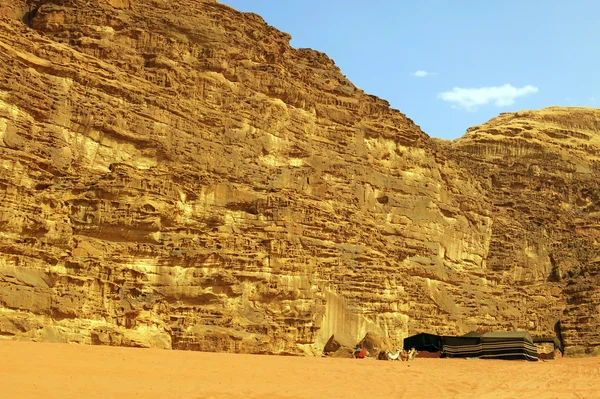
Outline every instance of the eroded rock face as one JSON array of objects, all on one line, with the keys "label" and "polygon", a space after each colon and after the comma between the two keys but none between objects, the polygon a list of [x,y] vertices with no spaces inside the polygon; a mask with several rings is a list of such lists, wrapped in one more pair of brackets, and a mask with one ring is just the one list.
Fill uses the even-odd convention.
[{"label": "eroded rock face", "polygon": [[[290,36],[269,26],[257,15],[241,13],[213,1],[56,0],[33,3],[11,0],[0,11],[0,335],[8,338],[251,353],[298,354],[319,352],[334,332],[358,341],[369,331],[390,338],[393,345],[417,330],[445,333],[463,333],[476,328],[527,329],[534,335],[550,335],[557,321],[562,320],[565,343],[583,352],[592,350],[584,306],[595,307],[591,246],[594,241],[590,215],[581,213],[578,234],[569,234],[568,211],[595,204],[593,142],[576,150],[588,155],[586,170],[560,169],[552,156],[571,139],[555,136],[552,146],[531,137],[518,139],[499,132],[496,148],[481,137],[495,135],[486,124],[452,144],[430,139],[409,118],[353,86],[324,53],[289,47]],[[522,141],[537,147],[546,163],[528,164],[531,176],[508,163],[529,162]],[[591,191],[577,196],[559,191],[567,176]],[[596,140],[588,125],[567,127],[564,135],[585,134]],[[544,178],[542,192],[536,191],[536,174]],[[589,266],[575,275],[585,256]],[[518,200],[534,210],[524,212]]]},{"label": "eroded rock face", "polygon": [[[598,229],[600,198],[599,184],[600,170],[600,109],[552,107],[537,111],[523,111],[503,114],[485,124],[469,129],[467,135],[451,144],[453,156],[463,166],[471,170],[484,187],[486,194],[492,203],[494,222],[487,261],[490,276],[500,283],[513,284],[517,288],[506,292],[505,300],[524,303],[529,308],[537,309],[548,308],[548,313],[534,312],[523,309],[520,318],[542,324],[558,319],[567,354],[579,354],[592,353],[600,344],[600,326],[598,276],[600,257],[600,233]],[[536,313],[540,316],[555,315],[548,320],[536,319]]]}]

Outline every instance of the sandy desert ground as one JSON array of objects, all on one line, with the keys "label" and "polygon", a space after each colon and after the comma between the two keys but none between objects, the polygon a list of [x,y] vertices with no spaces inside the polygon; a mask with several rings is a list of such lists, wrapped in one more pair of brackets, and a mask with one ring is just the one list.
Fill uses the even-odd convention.
[{"label": "sandy desert ground", "polygon": [[600,398],[600,358],[554,360],[534,362],[518,361],[448,359],[416,359],[410,362],[320,358],[307,358],[225,354],[24,342],[0,341],[0,398],[266,398],[489,398]]}]

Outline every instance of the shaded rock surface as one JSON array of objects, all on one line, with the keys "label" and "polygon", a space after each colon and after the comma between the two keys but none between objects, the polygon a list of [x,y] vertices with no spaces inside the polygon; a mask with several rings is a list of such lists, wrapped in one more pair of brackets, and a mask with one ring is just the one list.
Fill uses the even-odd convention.
[{"label": "shaded rock surface", "polygon": [[373,357],[377,357],[381,352],[389,351],[393,352],[395,350],[400,348],[394,348],[391,342],[385,338],[369,332],[365,336],[358,344],[357,346],[366,349],[369,356]]},{"label": "shaded rock surface", "polygon": [[257,15],[241,13],[214,1],[106,0],[6,0],[0,9],[0,336],[5,338],[248,353],[307,354],[319,352],[334,332],[358,341],[370,331],[398,346],[407,335],[421,330],[450,335],[477,329],[526,329],[534,335],[551,335],[560,319],[565,346],[575,353],[589,353],[600,344],[598,331],[597,176],[599,111],[558,108],[504,115],[472,130],[452,143],[428,138],[409,118],[352,85],[324,53],[289,47],[290,36],[269,26]]},{"label": "shaded rock surface", "polygon": [[350,348],[346,347],[339,347],[337,350],[329,355],[333,358],[346,358],[350,359],[355,358],[354,350]]},{"label": "shaded rock surface", "polygon": [[326,343],[323,348],[323,354],[327,354],[336,352],[341,348],[345,348],[351,351],[356,347],[356,342],[353,342],[352,340],[342,336],[334,334],[329,339]]}]

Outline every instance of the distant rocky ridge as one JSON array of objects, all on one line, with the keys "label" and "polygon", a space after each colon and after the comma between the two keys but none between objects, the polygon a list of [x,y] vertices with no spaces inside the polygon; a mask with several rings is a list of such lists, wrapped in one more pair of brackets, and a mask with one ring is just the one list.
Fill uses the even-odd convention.
[{"label": "distant rocky ridge", "polygon": [[241,13],[214,1],[154,0],[6,0],[0,10],[0,338],[269,354],[318,354],[333,333],[342,333],[356,342],[370,332],[389,338],[392,346],[414,331],[460,334],[475,329],[527,329],[533,336],[561,333],[568,354],[596,354],[600,346],[598,270],[598,134],[600,111],[580,108],[555,108],[504,114],[450,142],[430,138],[406,116],[352,85],[326,55],[310,49],[291,49],[289,35],[269,26],[257,15]]}]

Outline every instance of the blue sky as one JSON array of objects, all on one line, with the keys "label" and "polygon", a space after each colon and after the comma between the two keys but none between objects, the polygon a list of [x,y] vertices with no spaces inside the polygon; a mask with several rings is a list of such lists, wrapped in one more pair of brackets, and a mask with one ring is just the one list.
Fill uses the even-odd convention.
[{"label": "blue sky", "polygon": [[467,128],[487,121],[501,112],[540,108],[553,105],[599,107],[600,103],[600,0],[329,0],[219,0],[237,9],[259,14],[271,25],[292,35],[292,47],[308,47],[327,53],[354,84],[368,93],[388,100],[393,108],[398,109],[412,119],[430,136],[451,139],[462,136]]}]

